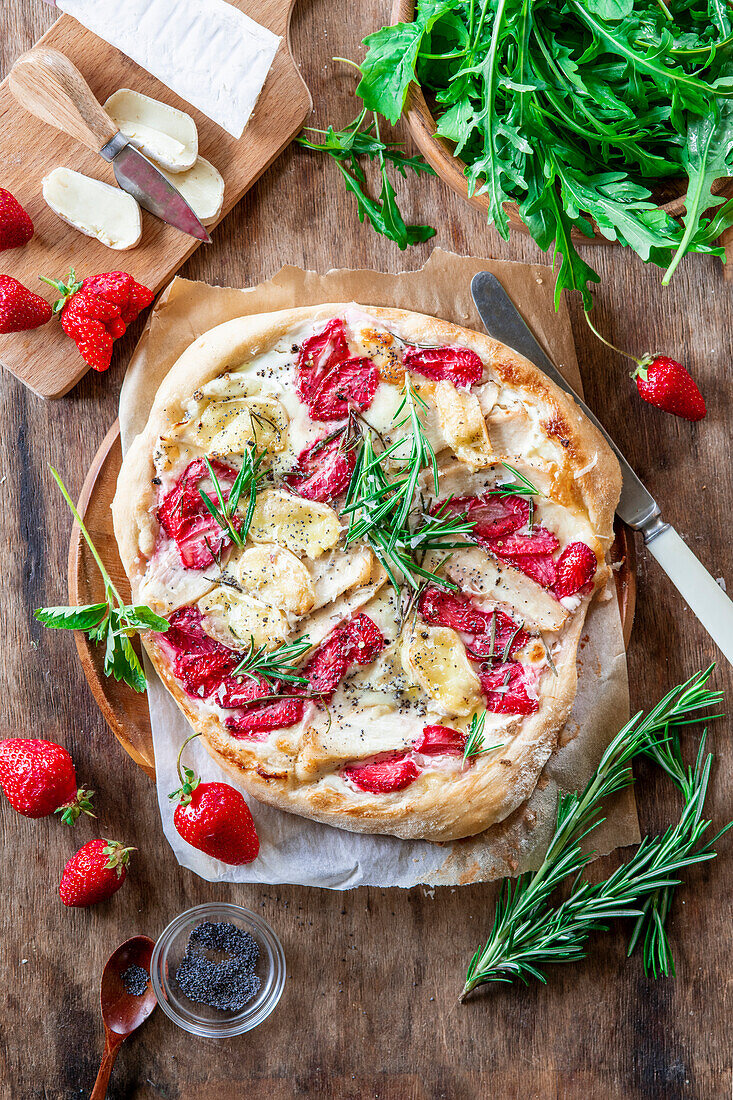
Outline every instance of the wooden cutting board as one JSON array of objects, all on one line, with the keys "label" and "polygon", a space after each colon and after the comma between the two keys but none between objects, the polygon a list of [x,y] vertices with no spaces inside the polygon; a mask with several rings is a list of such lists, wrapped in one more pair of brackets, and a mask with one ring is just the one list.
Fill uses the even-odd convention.
[{"label": "wooden cutting board", "polygon": [[[95,698],[110,728],[131,758],[149,775],[154,778],[155,766],[151,729],[146,696],[104,676],[102,650],[90,642],[83,633],[75,632],[75,639],[85,675]],[[99,448],[83,486],[78,509],[114,583],[125,601],[130,600],[130,586],[119,556],[112,524],[111,505],[122,460],[119,426],[116,421]],[[636,562],[633,532],[616,519],[616,539],[611,552],[612,559],[617,565],[615,577],[625,643],[627,648],[633,623],[636,593]],[[75,523],[70,542],[68,569],[69,604],[93,603],[105,598],[99,571]],[[137,638],[134,643],[140,653],[140,644]]]},{"label": "wooden cutting board", "polygon": [[[46,206],[41,193],[42,178],[61,164],[114,185],[113,169],[98,156],[23,110],[12,97],[6,79],[0,86],[0,185],[10,190],[27,209],[35,225],[35,236],[26,247],[0,252],[0,270],[53,301],[53,291],[39,282],[37,276],[63,277],[72,266],[80,277],[122,268],[156,292],[166,283],[200,243],[143,211],[143,238],[135,249],[118,253],[66,225]],[[78,67],[101,103],[119,87],[129,87],[189,112],[198,125],[200,154],[217,166],[226,183],[222,219],[299,131],[313,104],[290,52],[288,34],[294,0],[229,0],[242,11],[283,38],[253,114],[241,139],[236,140],[116,49],[94,35],[70,16],[62,16],[38,43],[61,51]],[[0,336],[0,362],[40,396],[58,399],[89,370],[56,319],[39,329]],[[208,226],[216,248],[216,233]]]}]

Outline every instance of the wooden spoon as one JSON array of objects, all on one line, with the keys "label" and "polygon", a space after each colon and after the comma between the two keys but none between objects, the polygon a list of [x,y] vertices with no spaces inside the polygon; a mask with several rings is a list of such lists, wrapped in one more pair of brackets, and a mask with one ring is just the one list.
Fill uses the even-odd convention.
[{"label": "wooden spoon", "polygon": [[144,1022],[158,1003],[150,981],[144,994],[138,997],[127,992],[122,981],[122,973],[133,965],[141,966],[149,975],[154,942],[146,936],[135,936],[122,943],[108,959],[103,972],[101,984],[101,1009],[105,1030],[105,1047],[99,1072],[89,1100],[104,1100],[113,1066],[122,1042]]}]

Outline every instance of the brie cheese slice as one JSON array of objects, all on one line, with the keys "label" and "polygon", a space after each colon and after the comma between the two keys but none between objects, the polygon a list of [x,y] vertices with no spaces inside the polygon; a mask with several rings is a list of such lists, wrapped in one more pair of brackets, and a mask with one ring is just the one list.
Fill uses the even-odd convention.
[{"label": "brie cheese slice", "polygon": [[161,172],[178,190],[204,226],[216,221],[222,210],[224,194],[224,181],[218,170],[208,161],[202,157],[198,157],[193,166],[186,171],[174,173],[158,162]]},{"label": "brie cheese slice", "polygon": [[140,206],[132,196],[123,190],[64,167],[58,167],[43,179],[43,197],[51,209],[64,221],[84,234],[94,238],[113,250],[128,250],[139,243],[142,233],[142,222]]},{"label": "brie cheese slice", "polygon": [[195,166],[198,154],[198,133],[194,120],[187,114],[160,101],[130,89],[122,88],[111,95],[104,104],[104,109],[117,127],[132,144],[162,168],[174,173],[181,173]]}]

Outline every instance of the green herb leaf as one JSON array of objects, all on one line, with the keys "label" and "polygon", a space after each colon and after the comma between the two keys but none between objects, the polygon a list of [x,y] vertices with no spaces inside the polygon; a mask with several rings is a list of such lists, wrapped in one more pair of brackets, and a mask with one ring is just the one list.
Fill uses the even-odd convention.
[{"label": "green herb leaf", "polygon": [[307,635],[293,642],[282,644],[269,651],[265,645],[255,648],[254,636],[251,638],[248,651],[233,671],[232,676],[246,676],[252,679],[262,677],[268,680],[281,680],[301,684],[307,684],[308,680],[297,673],[296,666],[305,653],[312,647]]},{"label": "green herb leaf", "polygon": [[89,605],[82,605],[74,607],[49,607],[34,610],[34,618],[49,628],[87,631],[96,626],[104,619],[108,612],[107,602]]}]

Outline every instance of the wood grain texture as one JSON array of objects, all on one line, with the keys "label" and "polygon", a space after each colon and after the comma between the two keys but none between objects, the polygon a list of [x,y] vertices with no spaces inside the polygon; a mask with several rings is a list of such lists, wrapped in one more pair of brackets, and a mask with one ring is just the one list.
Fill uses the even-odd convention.
[{"label": "wood grain texture", "polygon": [[[43,629],[32,620],[32,608],[66,601],[66,564],[71,518],[46,468],[53,461],[75,496],[116,411],[122,372],[140,331],[139,324],[120,343],[108,375],[90,374],[61,402],[43,402],[7,373],[0,378],[4,688],[1,735],[50,736],[70,748],[81,780],[96,789],[99,818],[66,830],[57,820],[30,821],[0,802],[3,842],[0,962],[5,979],[0,997],[0,1096],[9,1100],[78,1100],[90,1092],[103,1040],[98,1005],[101,968],[113,945],[138,932],[156,937],[180,909],[211,899],[238,901],[264,914],[283,940],[290,976],[278,1010],[261,1028],[228,1044],[191,1039],[159,1012],[122,1048],[112,1079],[110,1100],[372,1100],[729,1100],[731,1087],[731,839],[723,838],[720,859],[691,873],[676,902],[670,926],[679,977],[656,983],[643,977],[638,960],[625,958],[627,927],[616,921],[611,934],[595,936],[586,962],[551,971],[547,987],[497,988],[461,1008],[456,1003],[468,958],[489,930],[496,887],[398,891],[364,888],[344,894],[293,887],[230,887],[203,883],[177,865],[162,835],[153,784],[115,744],[86,684],[72,638]],[[675,354],[691,367],[710,404],[709,418],[696,426],[677,421],[638,402],[623,362],[591,337],[576,302],[572,314],[587,398],[707,567],[731,586],[729,526],[733,503],[729,461],[733,399],[731,299],[717,260],[698,256],[685,259],[669,288],[660,287],[658,271],[622,249],[597,247],[586,254],[604,279],[595,292],[597,325],[613,341],[640,353],[651,347]],[[360,223],[331,163],[291,146],[217,229],[213,248],[199,250],[184,267],[185,276],[235,286],[261,281],[289,262],[322,270],[338,266],[418,269],[432,243],[403,254]],[[345,125],[355,114],[353,74],[331,56],[361,57],[360,40],[390,18],[390,0],[298,0],[292,21],[293,51],[318,105],[314,125]],[[653,561],[641,551],[636,621],[629,649],[632,709],[643,707],[716,656],[713,646]],[[405,216],[438,227],[435,243],[460,253],[539,261],[544,257],[524,235],[506,242],[438,179],[398,183]],[[111,902],[90,911],[64,909],[55,893],[62,867],[77,846],[101,833],[137,846],[129,879]],[[0,7],[0,68],[4,73],[54,18],[39,0],[6,0]],[[707,810],[718,826],[733,816],[733,754],[730,719],[713,724],[708,737],[717,757]],[[642,765],[637,792],[643,831],[660,830],[678,813],[678,799],[666,779]],[[733,701],[733,675],[721,664],[714,679]],[[699,731],[689,730],[682,740],[691,752]]]},{"label": "wood grain texture", "polygon": [[[75,632],[74,637],[86,679],[108,725],[126,752],[152,778],[155,774],[154,750],[146,695],[136,693],[126,685],[104,675],[104,651],[81,632]],[[119,425],[116,421],[105,437],[87,473],[78,503],[78,511],[115,585],[125,601],[130,601],[130,587],[119,556],[112,524],[111,507],[122,459]],[[611,557],[617,568],[615,579],[625,644],[629,644],[633,623],[636,594],[636,559],[633,531],[616,519],[616,539],[611,549]],[[100,572],[78,526],[74,523],[69,546],[68,575],[69,603],[75,605],[96,603],[105,600],[104,587]]]},{"label": "wood grain texture", "polygon": [[[122,268],[157,293],[200,243],[143,210],[143,238],[135,248],[120,254],[63,223],[46,204],[40,191],[43,178],[59,164],[114,185],[113,167],[102,160],[96,150],[89,149],[19,107],[6,80],[0,86],[0,184],[13,192],[34,220],[35,236],[27,247],[2,253],[2,271],[52,300],[50,288],[40,289],[39,274],[61,279],[73,266],[79,277]],[[199,153],[217,167],[225,180],[224,204],[219,218],[207,228],[212,231],[299,130],[311,107],[310,95],[290,54],[288,27],[294,0],[231,0],[239,8],[283,38],[243,138],[237,141],[116,49],[96,37],[70,16],[62,16],[43,37],[42,46],[59,50],[79,69],[101,104],[120,87],[130,87],[186,111],[196,120],[199,136]],[[0,337],[0,362],[44,398],[59,398],[90,370],[56,320],[41,329]],[[0,7],[0,20],[13,19],[14,4]],[[79,140],[87,140],[80,123]],[[9,52],[6,68],[15,60]],[[30,73],[25,88],[30,95]]]}]

